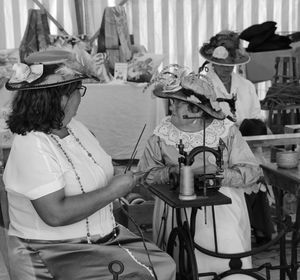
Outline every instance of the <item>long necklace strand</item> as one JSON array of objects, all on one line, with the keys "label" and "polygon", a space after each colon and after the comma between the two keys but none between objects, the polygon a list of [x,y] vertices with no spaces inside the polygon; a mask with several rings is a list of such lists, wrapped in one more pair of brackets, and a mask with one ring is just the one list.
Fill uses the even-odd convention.
[{"label": "long necklace strand", "polygon": [[[84,195],[85,191],[82,184],[81,179],[76,169],[75,168],[74,164],[62,146],[56,138],[51,134],[50,137],[55,141],[57,145],[63,153],[70,164],[71,165],[74,172],[77,180],[80,186],[81,191]],[[87,239],[87,241],[90,245],[91,243],[91,237],[89,227],[89,220],[87,216],[86,221]]]},{"label": "long necklace strand", "polygon": [[[150,267],[142,263],[136,259],[130,250],[124,247],[118,242],[119,247],[125,250],[132,259],[138,264],[146,269],[150,274],[150,275],[156,279],[158,278],[154,276],[155,271],[154,270],[153,265]],[[79,138],[78,138],[70,128],[68,128],[68,131],[69,133],[76,141],[92,160],[95,164],[99,166],[99,165],[92,155],[85,147],[81,142]],[[115,221],[111,204],[110,205],[110,210],[112,218],[114,222],[114,229],[116,226]],[[115,238],[116,236],[116,232],[114,232]],[[78,175],[79,179],[81,178]],[[149,258],[150,264],[151,262]],[[75,170],[74,166],[73,168]],[[64,153],[66,154],[65,151]],[[75,165],[71,165],[73,166]]]},{"label": "long necklace strand", "polygon": [[[67,128],[70,135],[74,138],[81,148],[85,151],[88,156],[94,163],[96,165],[101,168],[102,168],[98,163],[93,156],[86,148],[82,143],[78,137],[77,138],[73,131],[69,128]],[[113,226],[115,229],[116,225],[115,220],[113,213],[112,205],[110,202],[109,207],[111,216],[114,224]]]},{"label": "long necklace strand", "polygon": [[74,132],[69,128],[68,129],[69,134],[76,140],[76,141],[87,154],[89,158],[90,157],[95,164],[99,166],[99,165],[94,158],[90,152],[84,147],[79,138],[75,136]]}]

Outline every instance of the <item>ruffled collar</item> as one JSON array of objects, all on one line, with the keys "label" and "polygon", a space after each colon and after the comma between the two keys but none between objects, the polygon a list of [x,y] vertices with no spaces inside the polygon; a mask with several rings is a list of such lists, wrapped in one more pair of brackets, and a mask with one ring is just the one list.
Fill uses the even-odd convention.
[{"label": "ruffled collar", "polygon": [[[185,151],[190,152],[194,148],[203,145],[203,130],[198,132],[185,132],[180,130],[174,126],[171,122],[171,116],[168,116],[163,119],[159,125],[155,129],[153,133],[165,141],[167,145],[175,146],[176,148],[179,142],[181,138],[184,145]],[[205,146],[216,148],[219,144],[219,139],[225,137],[228,133],[229,129],[231,125],[230,123],[222,120],[218,120],[214,119],[210,125],[206,128],[205,133]]]}]

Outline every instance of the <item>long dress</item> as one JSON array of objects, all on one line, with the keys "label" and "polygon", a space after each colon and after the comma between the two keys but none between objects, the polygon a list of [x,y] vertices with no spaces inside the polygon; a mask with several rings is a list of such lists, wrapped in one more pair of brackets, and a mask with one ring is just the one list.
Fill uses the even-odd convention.
[{"label": "long dress", "polygon": [[[237,128],[226,121],[214,120],[206,129],[205,145],[209,147],[216,148],[221,137],[226,146],[223,153],[224,165],[224,178],[221,187],[219,191],[230,198],[233,203],[226,205],[215,206],[217,239],[219,252],[224,253],[238,253],[251,250],[251,233],[249,220],[244,195],[244,189],[254,185],[261,174],[261,171],[255,158],[249,147],[242,137]],[[170,166],[178,165],[178,159],[179,155],[177,145],[182,138],[186,153],[190,151],[195,147],[203,145],[203,131],[192,133],[184,132],[176,128],[171,122],[170,117],[165,117],[154,131],[153,135],[149,138],[142,157],[139,162],[138,170],[148,170],[154,167],[157,167],[150,172],[146,180],[147,184],[166,183],[169,181],[169,172]],[[168,237],[172,228],[173,219],[172,216],[173,210],[161,200],[156,197],[153,218],[153,241],[162,248],[166,247]],[[213,227],[211,207],[207,207],[206,212],[206,222],[205,224],[204,210],[198,210],[196,220],[195,240],[200,246],[213,251],[215,247],[213,236]],[[228,262],[230,260],[207,256],[196,250],[196,255],[198,272],[213,272],[220,273],[229,269]],[[196,170],[203,163],[203,154],[198,154],[192,167]],[[242,258],[243,268],[252,268],[251,257]],[[206,162],[211,164],[215,163],[215,159],[213,155],[206,152]],[[235,275],[225,279],[250,279],[245,275]],[[202,277],[199,279],[212,279],[209,277],[206,278]]]}]

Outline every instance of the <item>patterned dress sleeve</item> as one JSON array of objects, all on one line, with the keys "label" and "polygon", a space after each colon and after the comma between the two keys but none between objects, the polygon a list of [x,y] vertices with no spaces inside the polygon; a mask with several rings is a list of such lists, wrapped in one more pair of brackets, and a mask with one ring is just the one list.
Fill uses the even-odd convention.
[{"label": "patterned dress sleeve", "polygon": [[144,181],[148,184],[163,184],[169,182],[169,172],[171,167],[170,165],[166,165],[163,156],[161,146],[161,141],[159,137],[153,134],[148,140],[145,147],[143,154],[139,162],[138,167],[138,171],[143,171],[145,172],[150,171],[146,177]]}]

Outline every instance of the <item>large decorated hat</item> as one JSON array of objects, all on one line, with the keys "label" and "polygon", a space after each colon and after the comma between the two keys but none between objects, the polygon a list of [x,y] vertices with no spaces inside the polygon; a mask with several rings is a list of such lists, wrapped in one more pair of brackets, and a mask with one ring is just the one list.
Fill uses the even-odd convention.
[{"label": "large decorated hat", "polygon": [[76,46],[73,48],[52,48],[42,51],[33,53],[25,58],[25,63],[14,63],[12,77],[6,82],[6,88],[13,91],[46,88],[54,87],[68,84],[88,78],[94,79],[98,81],[105,81],[106,78],[99,63],[97,65],[97,60],[84,50]]},{"label": "large decorated hat", "polygon": [[208,43],[204,43],[199,52],[203,58],[212,63],[220,65],[224,65],[231,66],[244,64],[249,62],[250,58],[240,46],[240,42],[238,34],[232,31],[223,31],[210,38],[210,40]]},{"label": "large decorated hat", "polygon": [[209,78],[205,76],[200,74],[196,74],[193,72],[189,72],[187,68],[180,66],[176,64],[172,64],[165,67],[153,77],[154,88],[153,93],[157,97],[169,99],[175,99],[187,102],[196,106],[214,118],[219,119],[224,119],[225,115],[222,111],[216,99],[216,94],[212,83]]}]

